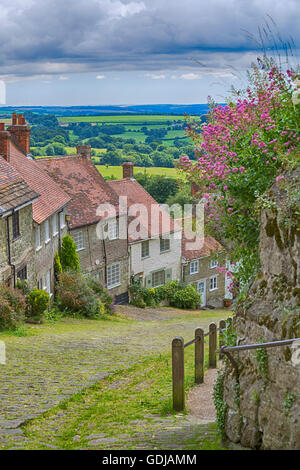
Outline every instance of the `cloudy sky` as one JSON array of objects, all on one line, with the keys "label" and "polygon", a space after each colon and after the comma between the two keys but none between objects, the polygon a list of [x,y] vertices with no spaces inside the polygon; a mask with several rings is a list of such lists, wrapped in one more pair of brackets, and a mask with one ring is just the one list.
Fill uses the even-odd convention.
[{"label": "cloudy sky", "polygon": [[[268,24],[279,45],[281,39],[295,42],[294,50],[297,57],[300,37],[299,20],[300,16],[300,0],[33,0],[0,0],[0,79],[6,84],[6,104],[11,105],[84,105],[176,103],[204,103],[210,94],[218,101],[223,101],[231,84],[236,84],[243,80],[245,70],[258,55],[258,45],[248,34],[258,39],[258,26],[268,31]],[[265,40],[266,46],[271,47],[271,41]]]}]

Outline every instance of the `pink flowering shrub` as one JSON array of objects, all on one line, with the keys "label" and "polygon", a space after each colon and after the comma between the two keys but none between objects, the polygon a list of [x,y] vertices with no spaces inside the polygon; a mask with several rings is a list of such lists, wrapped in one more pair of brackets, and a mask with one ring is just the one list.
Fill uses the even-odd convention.
[{"label": "pink flowering shrub", "polygon": [[207,123],[201,126],[189,120],[187,133],[193,140],[196,147],[197,159],[195,163],[185,156],[181,158],[179,166],[186,173],[188,178],[199,186],[205,198],[209,225],[233,244],[240,256],[241,252],[257,252],[259,233],[259,222],[255,205],[257,198],[265,193],[275,181],[281,179],[281,172],[299,155],[300,139],[299,129],[300,115],[300,106],[294,104],[292,97],[295,90],[296,71],[288,70],[283,74],[271,60],[267,71],[265,62],[262,71],[254,65],[249,75],[249,86],[245,92],[245,96],[224,106],[216,106],[211,110]]}]

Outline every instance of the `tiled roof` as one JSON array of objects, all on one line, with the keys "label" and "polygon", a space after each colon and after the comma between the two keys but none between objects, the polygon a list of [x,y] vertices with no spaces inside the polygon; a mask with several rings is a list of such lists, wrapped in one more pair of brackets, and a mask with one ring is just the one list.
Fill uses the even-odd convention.
[{"label": "tiled roof", "polygon": [[[182,241],[182,256],[187,260],[199,259],[199,258],[211,255],[213,253],[219,252],[224,250],[223,246],[215,239],[211,236],[207,236],[203,238],[193,236],[189,236],[186,232],[183,232]],[[188,246],[189,242],[195,244],[195,246]],[[196,238],[196,243],[194,242]]]},{"label": "tiled roof", "polygon": [[95,223],[104,218],[97,215],[97,209],[100,204],[112,204],[116,210],[116,214],[118,214],[118,196],[103,178],[94,165],[91,160],[77,156],[63,156],[59,157],[54,157],[39,159],[37,162],[40,168],[43,168],[59,185],[70,196],[71,200],[67,207],[70,214],[70,228],[74,228]]},{"label": "tiled roof", "polygon": [[[136,180],[127,178],[120,180],[112,180],[108,182],[114,191],[120,196],[127,196],[128,209],[134,204],[142,204],[147,210],[147,215],[141,211],[138,215],[143,233],[137,237],[132,231],[130,234],[130,225],[129,223],[128,239],[131,243],[139,240],[156,237],[168,233],[180,230],[180,227],[176,225],[173,219],[164,211],[164,218],[165,222],[155,223],[154,217],[151,217],[151,213],[154,208],[158,210],[160,206],[158,203]],[[148,233],[145,237],[144,233]]]},{"label": "tiled roof", "polygon": [[24,204],[28,203],[35,200],[39,195],[34,191],[28,185],[22,178],[20,175],[5,159],[0,156],[0,215],[5,213]]},{"label": "tiled roof", "polygon": [[10,163],[15,168],[30,187],[40,195],[37,201],[33,203],[33,219],[39,224],[63,207],[69,202],[70,198],[60,187],[42,168],[38,163],[38,160],[33,160],[28,158],[10,141]]}]

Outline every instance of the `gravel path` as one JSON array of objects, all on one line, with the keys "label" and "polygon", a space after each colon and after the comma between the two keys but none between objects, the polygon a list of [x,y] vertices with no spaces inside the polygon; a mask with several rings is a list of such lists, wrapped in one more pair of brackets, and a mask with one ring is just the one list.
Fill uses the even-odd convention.
[{"label": "gravel path", "polygon": [[[51,325],[32,326],[32,332],[38,331],[36,335],[22,337],[6,336],[0,338],[6,342],[7,360],[6,365],[0,365],[1,378],[0,385],[0,448],[21,448],[26,440],[20,425],[30,419],[40,415],[71,395],[110,374],[128,367],[144,359],[147,355],[168,350],[172,337],[182,335],[187,340],[193,337],[195,328],[200,326],[207,329],[210,319],[199,319],[199,312],[192,317],[185,318],[183,312],[175,309],[149,309],[143,310],[130,307],[121,307],[118,313],[134,321],[115,321],[99,322],[92,320],[69,320]],[[163,440],[163,434],[158,438]]]}]

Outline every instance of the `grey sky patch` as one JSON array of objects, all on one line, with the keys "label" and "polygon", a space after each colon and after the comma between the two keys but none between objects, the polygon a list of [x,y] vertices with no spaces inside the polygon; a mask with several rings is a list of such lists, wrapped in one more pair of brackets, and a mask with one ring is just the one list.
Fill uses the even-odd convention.
[{"label": "grey sky patch", "polygon": [[[90,74],[94,76],[104,76],[108,73],[119,73],[136,71],[144,75],[144,81],[161,83],[173,80],[177,82],[195,82],[206,76],[210,79],[234,78],[235,71],[244,71],[257,56],[257,44],[247,36],[246,31],[257,36],[257,27],[267,21],[273,23],[266,15],[270,13],[277,26],[273,27],[272,33],[277,37],[276,27],[285,41],[291,37],[299,46],[300,32],[298,25],[300,11],[299,0],[210,0],[186,0],[182,2],[171,0],[66,0],[1,0],[0,19],[0,78],[7,83],[14,83],[19,80],[48,80],[45,76],[64,77],[61,81],[70,86],[69,78],[75,74]],[[271,41],[267,46],[272,49]]]}]

